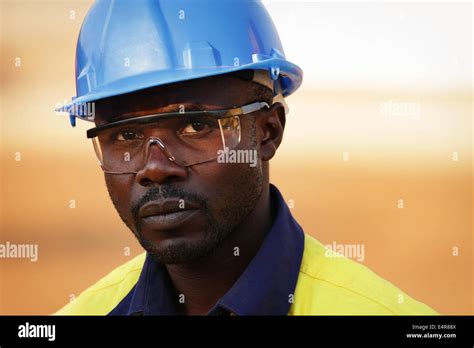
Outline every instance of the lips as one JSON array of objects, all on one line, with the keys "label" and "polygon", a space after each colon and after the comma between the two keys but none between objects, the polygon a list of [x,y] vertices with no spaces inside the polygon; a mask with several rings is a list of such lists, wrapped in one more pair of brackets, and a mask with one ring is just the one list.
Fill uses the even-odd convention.
[{"label": "lips", "polygon": [[142,206],[139,211],[139,217],[144,225],[155,230],[167,230],[176,229],[199,213],[199,209],[200,207],[193,203],[175,199],[170,200],[156,201],[150,202]]},{"label": "lips", "polygon": [[153,201],[146,204],[141,207],[139,211],[139,217],[143,219],[154,216],[159,216],[185,212],[186,211],[199,209],[199,207],[192,202],[188,202],[181,200],[170,199],[170,200],[157,201]]}]

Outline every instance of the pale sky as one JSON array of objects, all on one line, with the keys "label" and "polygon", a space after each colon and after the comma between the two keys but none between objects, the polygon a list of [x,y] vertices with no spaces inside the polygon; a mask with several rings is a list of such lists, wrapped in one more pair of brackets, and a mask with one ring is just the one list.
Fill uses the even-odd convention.
[{"label": "pale sky", "polygon": [[472,2],[422,2],[418,3],[400,2],[330,2],[263,0],[277,27],[288,59],[301,66],[304,70],[306,86],[332,85],[356,87],[361,85],[392,87],[425,87],[438,89],[449,88],[466,88],[472,85]]}]

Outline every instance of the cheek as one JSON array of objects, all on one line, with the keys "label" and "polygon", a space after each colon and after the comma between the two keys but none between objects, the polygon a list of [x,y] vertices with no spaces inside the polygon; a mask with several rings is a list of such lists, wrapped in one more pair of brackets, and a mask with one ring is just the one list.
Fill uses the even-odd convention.
[{"label": "cheek", "polygon": [[212,162],[195,169],[194,175],[197,180],[191,180],[191,184],[193,182],[199,183],[195,186],[191,186],[191,191],[199,191],[207,198],[209,207],[214,216],[226,216],[234,211],[250,193],[254,191],[259,182],[260,169],[259,166],[255,167],[251,167],[245,163],[222,163]]},{"label": "cheek", "polygon": [[203,184],[199,191],[205,193],[211,200],[211,195],[206,193],[212,193],[212,201],[208,202],[216,210],[224,210],[234,205],[239,201],[245,200],[245,195],[255,191],[257,185],[261,185],[262,168],[262,164],[255,137],[255,127],[251,124],[251,120],[247,120],[241,123],[241,141],[235,150],[241,150],[252,151],[252,154],[246,159],[251,159],[252,163],[234,163],[226,163],[212,162],[202,166],[201,168],[196,168],[196,176],[198,176]]},{"label": "cheek", "polygon": [[117,211],[123,220],[132,221],[131,210],[131,198],[132,186],[134,181],[133,176],[129,175],[115,175],[105,174],[105,182],[111,199]]}]

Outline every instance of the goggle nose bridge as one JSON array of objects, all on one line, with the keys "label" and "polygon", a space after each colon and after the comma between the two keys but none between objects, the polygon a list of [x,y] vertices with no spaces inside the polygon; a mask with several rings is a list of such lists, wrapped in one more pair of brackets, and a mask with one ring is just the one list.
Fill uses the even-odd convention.
[{"label": "goggle nose bridge", "polygon": [[145,166],[149,156],[151,146],[154,145],[158,145],[160,149],[171,162],[175,163],[176,161],[175,157],[167,150],[166,146],[163,141],[159,138],[155,136],[151,136],[146,140],[145,144],[146,147],[144,153],[143,162],[143,166]]}]

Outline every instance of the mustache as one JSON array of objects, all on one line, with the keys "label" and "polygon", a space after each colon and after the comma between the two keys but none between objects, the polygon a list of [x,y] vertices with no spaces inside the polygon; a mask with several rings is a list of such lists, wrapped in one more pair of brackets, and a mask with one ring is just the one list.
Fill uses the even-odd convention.
[{"label": "mustache", "polygon": [[203,196],[194,192],[190,192],[177,187],[169,186],[154,186],[147,191],[137,202],[133,204],[132,209],[132,215],[134,218],[135,222],[139,221],[139,211],[142,206],[149,202],[154,201],[158,201],[166,199],[181,199],[185,202],[192,202],[195,204],[200,206],[206,212],[208,212],[208,200]]}]

